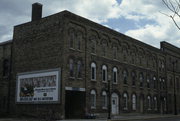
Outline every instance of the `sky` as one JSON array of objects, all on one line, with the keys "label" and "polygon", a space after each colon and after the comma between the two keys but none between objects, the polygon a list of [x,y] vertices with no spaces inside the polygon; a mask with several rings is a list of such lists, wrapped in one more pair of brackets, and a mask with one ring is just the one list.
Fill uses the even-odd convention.
[{"label": "sky", "polygon": [[[57,13],[63,10],[67,10],[73,13],[77,14],[100,24],[107,27],[131,37],[143,42],[151,45],[155,47],[159,48],[161,41],[166,41],[180,48],[180,30],[178,30],[170,18],[161,13],[165,13],[171,15],[170,11],[166,7],[161,0],[0,0],[0,42],[4,42],[13,38],[13,26],[17,25],[31,21],[31,9],[33,3],[38,2],[43,4],[43,17]],[[180,18],[176,18],[176,22],[180,23]]]}]

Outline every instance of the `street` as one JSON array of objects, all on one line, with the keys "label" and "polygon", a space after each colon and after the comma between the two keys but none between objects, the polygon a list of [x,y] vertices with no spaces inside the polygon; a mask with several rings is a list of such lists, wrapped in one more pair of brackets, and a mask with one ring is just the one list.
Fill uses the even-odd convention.
[{"label": "street", "polygon": [[153,119],[149,119],[135,120],[127,120],[130,121],[180,121],[180,117],[173,117],[169,118],[165,117],[167,118],[163,118]]}]

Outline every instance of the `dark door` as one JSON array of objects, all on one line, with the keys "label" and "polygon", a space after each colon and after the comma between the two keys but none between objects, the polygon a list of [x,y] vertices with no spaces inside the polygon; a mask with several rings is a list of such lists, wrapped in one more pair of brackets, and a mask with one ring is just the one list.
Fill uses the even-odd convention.
[{"label": "dark door", "polygon": [[66,119],[71,119],[71,118],[75,119],[84,118],[85,112],[85,92],[77,91],[66,91],[65,107],[65,115]]}]

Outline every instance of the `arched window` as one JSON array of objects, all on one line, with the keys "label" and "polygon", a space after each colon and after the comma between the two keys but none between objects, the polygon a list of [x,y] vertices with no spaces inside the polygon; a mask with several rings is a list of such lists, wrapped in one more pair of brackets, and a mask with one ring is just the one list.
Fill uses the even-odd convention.
[{"label": "arched window", "polygon": [[128,97],[127,93],[124,93],[123,96],[123,108],[124,110],[128,110]]},{"label": "arched window", "polygon": [[78,32],[77,37],[77,49],[80,50],[81,50],[81,43],[83,39],[83,36],[81,32]]},{"label": "arched window", "polygon": [[77,66],[77,77],[80,78],[82,77],[82,65],[81,61],[78,61]]},{"label": "arched window", "polygon": [[136,75],[134,71],[132,71],[132,84],[134,87],[136,79]]},{"label": "arched window", "polygon": [[91,90],[90,94],[90,98],[91,108],[94,109],[96,108],[96,91],[95,90]]},{"label": "arched window", "polygon": [[143,73],[140,73],[139,76],[140,83],[140,87],[143,87],[143,79],[144,81]]},{"label": "arched window", "polygon": [[107,109],[107,95],[106,91],[103,91],[102,94],[102,107],[103,109]]},{"label": "arched window", "polygon": [[132,96],[132,110],[136,110],[136,95],[134,93]]},{"label": "arched window", "polygon": [[75,33],[74,29],[70,29],[69,32],[69,44],[70,48],[74,48],[75,35]]},{"label": "arched window", "polygon": [[154,100],[154,110],[157,110],[157,97],[155,95]]},{"label": "arched window", "polygon": [[105,57],[107,53],[107,44],[105,39],[102,44],[102,56],[104,56]]},{"label": "arched window", "polygon": [[147,78],[147,88],[150,88],[150,79],[148,75]]},{"label": "arched window", "polygon": [[102,67],[102,81],[106,82],[107,80],[107,67],[108,66],[104,65]]},{"label": "arched window", "polygon": [[150,110],[151,110],[151,97],[149,95],[147,98],[147,109]]},{"label": "arched window", "polygon": [[116,59],[117,59],[117,47],[114,46],[113,49],[113,58]]},{"label": "arched window", "polygon": [[116,84],[117,84],[117,68],[115,66],[113,69],[113,83]]},{"label": "arched window", "polygon": [[164,110],[165,112],[167,108],[167,104],[165,96],[164,98]]},{"label": "arched window", "polygon": [[93,61],[93,63],[91,63],[91,80],[94,80],[95,82],[96,78],[96,65]]},{"label": "arched window", "polygon": [[73,59],[70,59],[69,62],[70,75],[70,77],[74,77],[74,63]]},{"label": "arched window", "polygon": [[153,79],[154,89],[156,89],[157,85],[156,77],[154,75]]},{"label": "arched window", "polygon": [[96,41],[95,40],[91,40],[91,53],[95,53],[94,54],[96,53]]},{"label": "arched window", "polygon": [[128,74],[127,70],[123,70],[123,78],[124,84],[127,84],[127,80]]}]

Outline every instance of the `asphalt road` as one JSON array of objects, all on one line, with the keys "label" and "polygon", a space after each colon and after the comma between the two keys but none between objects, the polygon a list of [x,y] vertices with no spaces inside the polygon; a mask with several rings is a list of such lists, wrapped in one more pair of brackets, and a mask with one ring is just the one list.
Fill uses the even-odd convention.
[{"label": "asphalt road", "polygon": [[137,120],[128,120],[131,121],[180,121],[180,117],[173,117],[171,118],[161,118],[155,119],[151,119]]}]

